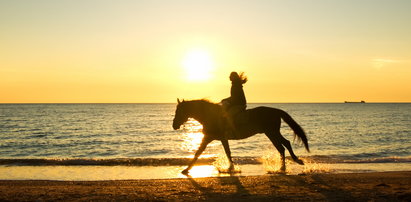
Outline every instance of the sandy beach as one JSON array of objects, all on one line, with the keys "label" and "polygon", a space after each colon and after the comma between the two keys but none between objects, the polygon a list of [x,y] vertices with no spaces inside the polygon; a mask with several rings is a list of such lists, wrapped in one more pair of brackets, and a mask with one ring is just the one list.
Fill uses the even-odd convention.
[{"label": "sandy beach", "polygon": [[318,201],[407,201],[411,201],[411,171],[396,172],[353,173],[345,174],[319,174],[297,175],[279,175],[281,174],[256,176],[234,177],[190,178],[151,180],[126,180],[104,181],[46,181],[6,180],[0,181],[0,201],[54,201],[59,200],[82,201],[123,201],[128,200],[169,201],[196,201],[200,200],[213,201],[290,201]]}]

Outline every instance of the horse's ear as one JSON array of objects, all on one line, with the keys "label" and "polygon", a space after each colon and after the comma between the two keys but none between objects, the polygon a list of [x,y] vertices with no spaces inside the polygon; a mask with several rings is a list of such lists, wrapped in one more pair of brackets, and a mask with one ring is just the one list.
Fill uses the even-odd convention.
[{"label": "horse's ear", "polygon": [[178,97],[177,100],[178,104],[180,104],[181,103]]}]

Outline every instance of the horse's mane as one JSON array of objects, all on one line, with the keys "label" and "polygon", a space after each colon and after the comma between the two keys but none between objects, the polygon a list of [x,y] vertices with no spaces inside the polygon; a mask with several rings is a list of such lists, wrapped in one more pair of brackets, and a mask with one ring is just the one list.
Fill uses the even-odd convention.
[{"label": "horse's mane", "polygon": [[207,99],[199,99],[195,100],[191,100],[183,101],[184,104],[184,102],[189,103],[202,105],[206,107],[215,108],[213,109],[218,108],[220,110],[222,109],[221,105],[217,103],[215,103]]},{"label": "horse's mane", "polygon": [[218,103],[215,103],[207,99],[203,98],[204,99],[190,100],[193,102],[197,102],[209,104],[216,105],[218,105]]}]

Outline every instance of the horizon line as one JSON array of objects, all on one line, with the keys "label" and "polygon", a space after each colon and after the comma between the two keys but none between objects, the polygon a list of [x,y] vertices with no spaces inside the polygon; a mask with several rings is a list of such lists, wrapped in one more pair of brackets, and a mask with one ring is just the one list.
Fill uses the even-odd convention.
[{"label": "horizon line", "polygon": [[[0,102],[0,104],[175,104],[175,102],[13,102],[15,103],[11,102],[10,103],[4,102],[5,103]],[[395,104],[399,104],[403,103],[406,104],[411,103],[411,101],[401,102],[396,101],[382,102],[367,102],[363,103],[357,102],[349,103],[345,103],[345,101],[341,101],[343,102],[249,102],[246,104],[340,104],[338,103],[347,104],[357,104],[355,103],[364,104],[368,104],[366,103],[372,104],[376,104],[380,103],[382,104],[386,103],[388,104],[392,103]]]}]

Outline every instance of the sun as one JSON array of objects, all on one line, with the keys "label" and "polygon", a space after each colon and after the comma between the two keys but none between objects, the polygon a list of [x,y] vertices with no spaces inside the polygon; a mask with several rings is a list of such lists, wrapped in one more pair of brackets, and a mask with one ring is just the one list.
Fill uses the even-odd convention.
[{"label": "sun", "polygon": [[210,54],[206,51],[201,49],[195,49],[188,51],[183,59],[183,60],[182,64],[186,74],[187,79],[190,81],[196,81],[198,82],[205,81],[209,80],[212,76],[212,71],[213,71],[215,67],[213,59]]}]

